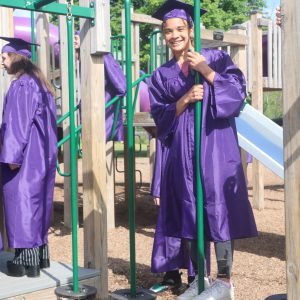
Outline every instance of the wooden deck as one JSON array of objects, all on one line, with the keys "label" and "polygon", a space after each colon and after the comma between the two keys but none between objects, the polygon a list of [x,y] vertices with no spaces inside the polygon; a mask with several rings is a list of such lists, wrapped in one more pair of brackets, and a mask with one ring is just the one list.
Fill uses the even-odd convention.
[{"label": "wooden deck", "polygon": [[[0,299],[15,300],[35,300],[39,299],[48,300],[55,300],[60,299],[53,293],[56,287],[72,283],[72,267],[69,265],[64,263],[51,261],[51,267],[47,269],[41,270],[41,276],[37,278],[19,277],[20,278],[6,276],[6,261],[12,258],[14,254],[7,252],[0,252],[0,278],[1,282],[0,289]],[[100,279],[99,271],[92,269],[79,268],[79,283],[97,287],[96,282]]]}]

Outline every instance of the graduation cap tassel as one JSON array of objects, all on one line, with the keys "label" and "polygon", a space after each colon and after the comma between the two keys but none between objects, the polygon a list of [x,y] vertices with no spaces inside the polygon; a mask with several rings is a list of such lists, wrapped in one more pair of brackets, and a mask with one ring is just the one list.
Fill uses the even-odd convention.
[{"label": "graduation cap tassel", "polygon": [[[204,290],[204,263],[205,259],[204,250],[204,235],[203,202],[203,190],[201,178],[201,138],[202,116],[202,101],[197,101],[195,105],[195,141],[196,163],[196,183],[197,217],[197,242],[198,264],[198,278],[199,276],[198,284],[199,294]],[[195,51],[200,53],[201,49],[200,15],[201,5],[201,0],[194,0],[194,35]],[[202,84],[202,79],[199,73],[196,73],[195,84]]]}]

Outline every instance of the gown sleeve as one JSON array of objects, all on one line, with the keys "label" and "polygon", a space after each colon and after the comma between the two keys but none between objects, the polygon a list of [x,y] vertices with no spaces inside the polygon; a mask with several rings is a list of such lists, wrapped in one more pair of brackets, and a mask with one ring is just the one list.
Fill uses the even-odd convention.
[{"label": "gown sleeve", "polygon": [[214,85],[212,87],[210,84],[211,104],[211,110],[213,118],[229,118],[238,116],[243,103],[246,96],[246,82],[243,74],[233,63],[229,55],[222,51],[218,51],[215,63],[216,64],[215,71]]},{"label": "gown sleeve", "polygon": [[149,81],[149,90],[150,102],[151,114],[156,124],[157,128],[157,136],[163,144],[167,146],[171,143],[173,135],[176,130],[178,122],[178,118],[176,116],[176,102],[170,103],[167,102],[167,92],[164,87],[163,84],[159,70],[156,70],[153,74]]},{"label": "gown sleeve", "polygon": [[113,54],[108,54],[104,56],[105,73],[105,77],[107,81],[113,88],[114,93],[113,98],[114,96],[118,96],[123,97],[126,93],[126,79],[124,74],[120,66],[115,60],[112,55]]},{"label": "gown sleeve", "polygon": [[39,97],[38,92],[35,92],[32,86],[27,82],[20,81],[13,83],[6,97],[6,103],[4,108],[3,119],[1,128],[2,146],[0,157],[0,162],[10,164],[22,165],[25,149],[28,142],[33,120],[37,105],[35,99]]}]

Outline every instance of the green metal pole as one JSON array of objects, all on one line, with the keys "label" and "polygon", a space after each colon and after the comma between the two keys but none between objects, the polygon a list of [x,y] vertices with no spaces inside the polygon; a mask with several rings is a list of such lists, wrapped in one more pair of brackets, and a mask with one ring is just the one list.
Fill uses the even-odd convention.
[{"label": "green metal pole", "polygon": [[151,32],[150,37],[150,56],[149,69],[149,73],[152,74],[153,72],[153,35]]},{"label": "green metal pole", "polygon": [[154,36],[153,34],[154,41],[153,45],[154,51],[154,69],[156,70],[158,66],[157,57],[157,33],[155,32]]},{"label": "green metal pole", "polygon": [[163,43],[164,37],[163,39],[163,35],[161,32],[160,37],[160,64],[161,66],[164,62],[164,52]]},{"label": "green metal pole", "polygon": [[45,5],[49,4],[53,2],[56,2],[56,0],[37,0],[33,2],[35,8],[39,8]]},{"label": "green metal pole", "polygon": [[73,19],[71,15],[68,15],[66,19],[67,21],[67,29],[68,51],[68,62],[69,96],[70,125],[70,148],[71,170],[71,192],[72,226],[72,246],[73,268],[73,289],[74,293],[78,293],[78,251],[77,228],[77,166],[76,162],[77,158],[76,139],[75,126],[74,87],[74,68],[73,45]]},{"label": "green metal pole", "polygon": [[126,99],[127,109],[128,151],[128,185],[129,201],[130,205],[129,210],[130,234],[130,279],[131,287],[130,292],[132,297],[136,297],[136,272],[135,239],[135,207],[134,190],[135,186],[134,177],[134,148],[133,125],[133,119],[132,96],[132,66],[131,43],[131,15],[130,11],[131,5],[131,0],[125,0],[125,15],[126,57],[126,70],[127,90],[127,94]]},{"label": "green metal pole", "polygon": [[[34,11],[29,12],[31,13],[31,42],[34,43],[35,43],[35,30],[34,32],[35,24],[35,15]],[[35,64],[36,60],[36,50],[35,45],[31,45],[32,59],[32,60]]]},{"label": "green metal pole", "polygon": [[[201,150],[200,146],[201,140],[202,114],[202,101],[197,101],[195,107],[195,141],[196,161],[196,165],[197,201],[197,241],[198,263],[198,290],[200,294],[204,289],[204,261],[205,257],[204,252],[204,247],[203,208],[203,189],[201,179]],[[195,19],[194,28],[195,51],[200,53],[201,49],[200,22],[200,0],[194,0],[194,21]],[[202,83],[202,78],[200,78],[200,74],[196,72],[195,84]]]}]

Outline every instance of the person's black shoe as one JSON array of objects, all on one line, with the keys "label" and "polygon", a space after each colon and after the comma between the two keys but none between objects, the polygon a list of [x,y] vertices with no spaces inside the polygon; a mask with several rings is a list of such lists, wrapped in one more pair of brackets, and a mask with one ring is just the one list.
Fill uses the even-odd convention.
[{"label": "person's black shoe", "polygon": [[40,275],[40,267],[38,266],[25,266],[20,264],[16,264],[12,261],[7,261],[7,264],[8,276],[17,277],[21,277],[25,275],[27,275],[27,277],[39,277]]},{"label": "person's black shoe", "polygon": [[166,272],[163,278],[162,284],[170,286],[170,288],[178,288],[182,285],[181,274],[183,274],[178,271],[180,270],[176,270],[174,271],[170,271]]},{"label": "person's black shoe", "polygon": [[21,277],[25,275],[26,273],[25,267],[22,265],[13,263],[13,261],[7,261],[7,266],[8,276],[17,277]]},{"label": "person's black shoe", "polygon": [[38,266],[26,266],[25,268],[27,277],[31,277],[31,278],[35,277],[39,277],[40,275],[40,267]]},{"label": "person's black shoe", "polygon": [[50,266],[50,260],[48,259],[40,259],[40,269],[43,269],[51,267]]}]

